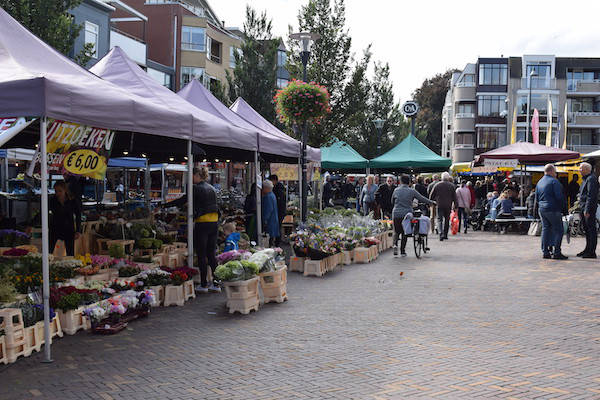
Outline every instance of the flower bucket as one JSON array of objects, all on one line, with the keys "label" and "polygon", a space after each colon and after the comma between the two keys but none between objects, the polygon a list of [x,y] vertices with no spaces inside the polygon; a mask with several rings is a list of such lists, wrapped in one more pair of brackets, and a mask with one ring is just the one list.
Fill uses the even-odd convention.
[{"label": "flower bucket", "polygon": [[251,279],[242,281],[225,282],[224,286],[227,297],[227,306],[229,310],[229,313],[239,312],[243,314],[248,314],[251,310],[258,311],[259,307],[259,296],[258,291],[259,277],[255,277]]},{"label": "flower bucket", "polygon": [[287,300],[287,267],[284,267],[276,271],[263,273],[259,274],[261,288],[263,292],[264,302],[267,303],[272,302],[281,303]]}]

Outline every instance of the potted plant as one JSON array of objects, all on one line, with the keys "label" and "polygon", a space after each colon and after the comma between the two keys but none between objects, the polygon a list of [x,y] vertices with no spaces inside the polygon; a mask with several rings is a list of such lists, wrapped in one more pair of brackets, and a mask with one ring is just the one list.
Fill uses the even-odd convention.
[{"label": "potted plant", "polygon": [[260,268],[256,263],[245,260],[239,261],[230,261],[223,265],[219,265],[215,271],[215,276],[222,281],[223,281],[227,297],[227,305],[230,314],[237,311],[243,314],[247,314],[252,310],[258,311],[259,306],[258,283],[259,283],[257,275],[259,272]]},{"label": "potted plant", "polygon": [[160,269],[153,269],[151,270],[143,271],[138,277],[143,283],[145,288],[146,287],[154,292],[155,303],[152,305],[162,305],[164,301],[165,293],[165,286],[170,283],[170,279],[171,273]]},{"label": "potted plant", "polygon": [[294,125],[299,126],[306,122],[319,124],[322,119],[331,111],[329,104],[330,95],[324,86],[318,85],[313,82],[307,83],[297,80],[292,80],[286,87],[278,91],[274,98],[277,113],[281,122],[288,125]]}]

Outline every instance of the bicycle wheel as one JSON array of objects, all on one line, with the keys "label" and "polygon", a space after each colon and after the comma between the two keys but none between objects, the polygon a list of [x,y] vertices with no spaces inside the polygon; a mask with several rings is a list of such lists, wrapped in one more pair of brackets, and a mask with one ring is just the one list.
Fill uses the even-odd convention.
[{"label": "bicycle wheel", "polygon": [[422,244],[421,240],[421,235],[417,233],[414,233],[413,236],[413,241],[415,254],[417,258],[420,258],[421,256]]},{"label": "bicycle wheel", "polygon": [[427,253],[428,249],[428,235],[419,235],[423,238],[421,238],[423,252],[424,254]]}]

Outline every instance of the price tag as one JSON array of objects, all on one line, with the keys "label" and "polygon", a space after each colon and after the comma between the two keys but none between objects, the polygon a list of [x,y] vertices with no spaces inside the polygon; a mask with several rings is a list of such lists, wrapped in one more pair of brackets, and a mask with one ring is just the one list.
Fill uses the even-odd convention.
[{"label": "price tag", "polygon": [[105,160],[92,150],[81,149],[72,152],[67,155],[64,160],[64,168],[70,173],[78,175],[89,175],[106,169]]}]

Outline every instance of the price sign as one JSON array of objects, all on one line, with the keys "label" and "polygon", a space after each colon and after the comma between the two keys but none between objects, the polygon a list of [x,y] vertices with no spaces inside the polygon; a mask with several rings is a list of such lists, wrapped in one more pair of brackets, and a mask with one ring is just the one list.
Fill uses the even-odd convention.
[{"label": "price sign", "polygon": [[402,109],[403,112],[405,116],[410,117],[414,116],[418,113],[419,107],[417,103],[413,101],[408,101],[403,104]]},{"label": "price sign", "polygon": [[77,150],[70,153],[65,157],[64,168],[71,173],[79,175],[88,175],[106,168],[106,165],[103,159],[95,152],[93,150],[81,149],[82,150]]}]

